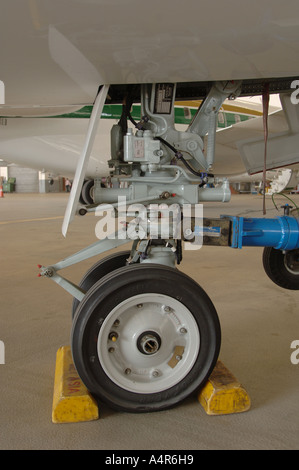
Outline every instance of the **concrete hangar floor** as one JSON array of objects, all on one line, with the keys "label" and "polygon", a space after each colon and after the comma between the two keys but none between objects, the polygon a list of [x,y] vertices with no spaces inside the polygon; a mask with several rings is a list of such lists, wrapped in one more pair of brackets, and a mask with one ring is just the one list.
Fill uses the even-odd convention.
[{"label": "concrete hangar floor", "polygon": [[[61,227],[68,194],[11,194],[0,199],[1,267],[1,308],[0,339],[5,346],[5,363],[0,365],[0,449],[94,449],[107,450],[184,449],[188,450],[239,449],[298,449],[299,423],[298,388],[299,384],[299,366],[291,362],[291,343],[299,338],[298,291],[283,290],[271,282],[264,272],[262,264],[262,248],[245,248],[236,251],[230,248],[204,247],[197,252],[185,251],[180,269],[195,279],[206,291],[211,298],[218,312],[222,330],[221,360],[245,387],[251,398],[251,409],[244,413],[220,416],[208,416],[195,397],[191,397],[177,407],[163,412],[140,414],[118,413],[103,405],[100,409],[100,418],[96,421],[67,424],[53,424],[51,418],[56,351],[62,346],[70,344],[72,297],[50,280],[37,277],[39,263],[45,265],[54,263],[96,241],[95,232],[96,220],[94,214],[75,219],[66,238],[61,235]],[[262,216],[262,197],[255,195],[233,195],[229,205],[206,204],[203,214],[217,217],[221,214],[242,215],[257,217]],[[77,283],[95,260],[91,259],[65,270],[61,274]],[[267,217],[276,217],[277,211],[267,197]],[[278,208],[287,201],[278,200]]]}]

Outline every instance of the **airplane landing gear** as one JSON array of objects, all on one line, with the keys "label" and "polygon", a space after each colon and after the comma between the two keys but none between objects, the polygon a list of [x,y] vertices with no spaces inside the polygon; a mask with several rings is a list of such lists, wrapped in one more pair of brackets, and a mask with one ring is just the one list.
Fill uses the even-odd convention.
[{"label": "airplane landing gear", "polygon": [[120,410],[134,412],[156,411],[171,407],[195,391],[205,380],[211,372],[218,358],[221,334],[217,313],[210,299],[197,283],[187,276],[173,268],[165,266],[136,264],[118,269],[101,279],[89,290],[76,311],[72,329],[72,352],[75,365],[82,380],[91,392],[114,408]]},{"label": "airplane landing gear", "polygon": [[[118,222],[111,235],[103,229],[108,222],[103,215],[96,232],[99,241],[49,267],[40,266],[40,275],[50,278],[74,297],[71,342],[74,363],[80,377],[90,392],[116,409],[134,412],[156,411],[168,408],[178,403],[195,391],[205,382],[215,365],[219,354],[221,333],[218,317],[211,300],[196,282],[175,268],[182,260],[182,243],[190,243],[192,249],[198,249],[201,245],[226,246],[240,249],[244,246],[274,247],[264,251],[264,263],[272,280],[277,283],[287,282],[287,288],[298,289],[299,269],[298,253],[299,241],[299,219],[287,216],[271,219],[246,218],[235,216],[223,216],[218,219],[202,218],[201,202],[229,202],[230,196],[228,180],[217,181],[212,173],[214,158],[217,114],[225,99],[236,97],[240,91],[240,82],[215,82],[186,131],[178,131],[175,126],[175,110],[176,85],[167,83],[140,86],[141,120],[138,124],[130,113],[132,105],[137,100],[135,87],[126,88],[121,119],[112,129],[111,175],[109,186],[103,188],[101,178],[94,178],[93,203],[79,209],[79,214],[110,211]],[[80,157],[62,229],[64,235],[77,210],[86,168],[97,126],[108,91],[108,86],[102,86],[95,101],[84,148]],[[78,286],[58,274],[59,270],[126,244],[130,238],[133,242],[130,253],[109,256],[94,265],[86,274]],[[204,155],[204,138],[208,135],[206,152]],[[128,120],[136,127],[135,132],[128,125]]]}]

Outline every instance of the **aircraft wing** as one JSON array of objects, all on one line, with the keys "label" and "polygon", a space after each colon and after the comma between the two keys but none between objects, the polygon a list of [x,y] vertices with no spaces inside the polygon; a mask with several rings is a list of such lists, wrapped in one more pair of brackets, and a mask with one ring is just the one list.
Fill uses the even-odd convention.
[{"label": "aircraft wing", "polygon": [[297,0],[274,1],[254,0],[243,2],[241,10],[239,0],[230,0],[229,5],[219,0],[204,0],[199,5],[198,0],[153,0],[140,4],[140,0],[27,0],[2,0],[0,37],[1,43],[0,57],[1,69],[0,79],[5,85],[6,106],[57,105],[78,105],[93,102],[100,84],[105,83],[124,84],[208,81],[282,77],[294,77],[298,74],[299,22]]}]

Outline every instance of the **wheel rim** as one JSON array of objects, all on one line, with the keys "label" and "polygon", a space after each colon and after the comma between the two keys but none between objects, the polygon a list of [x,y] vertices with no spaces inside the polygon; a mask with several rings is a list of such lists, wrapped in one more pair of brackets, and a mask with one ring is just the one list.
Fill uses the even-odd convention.
[{"label": "wheel rim", "polygon": [[284,263],[285,267],[291,274],[295,275],[299,275],[299,250],[293,250],[288,252],[287,252],[284,257]]},{"label": "wheel rim", "polygon": [[200,349],[200,336],[197,324],[190,310],[177,300],[167,295],[149,293],[134,296],[127,299],[115,307],[107,316],[101,327],[97,341],[97,350],[100,363],[105,373],[115,384],[124,389],[131,392],[147,394],[161,392],[177,384],[187,375],[194,365]]}]

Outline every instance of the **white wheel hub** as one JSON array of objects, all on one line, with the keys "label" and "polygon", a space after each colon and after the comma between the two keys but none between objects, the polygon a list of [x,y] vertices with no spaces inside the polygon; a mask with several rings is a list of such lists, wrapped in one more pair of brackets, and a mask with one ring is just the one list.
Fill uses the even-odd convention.
[{"label": "white wheel hub", "polygon": [[146,394],[160,392],[177,384],[187,375],[193,366],[199,353],[200,343],[200,338],[198,326],[190,310],[177,300],[166,295],[149,293],[134,296],[127,299],[115,307],[106,318],[102,325],[98,336],[97,345],[98,356],[102,367],[108,377],[118,386],[128,391]]}]

